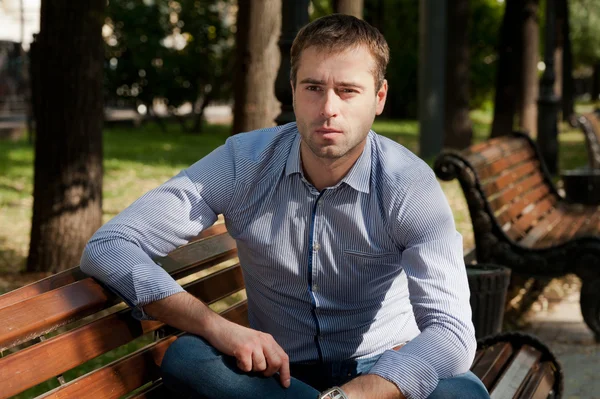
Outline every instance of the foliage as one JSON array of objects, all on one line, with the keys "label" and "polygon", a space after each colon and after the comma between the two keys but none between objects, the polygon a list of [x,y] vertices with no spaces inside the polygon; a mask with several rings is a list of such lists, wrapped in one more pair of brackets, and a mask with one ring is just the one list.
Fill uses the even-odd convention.
[{"label": "foliage", "polygon": [[230,92],[230,73],[232,69],[233,29],[230,19],[230,2],[222,0],[147,0],[143,2],[132,0],[111,0],[108,5],[105,32],[106,74],[107,99],[135,106],[143,104],[150,110],[155,100],[164,100],[171,114],[177,115],[177,108],[186,103],[194,104],[194,110],[199,114],[193,129],[199,130],[199,119],[209,102],[228,97]]},{"label": "foliage", "polygon": [[471,108],[478,108],[484,105],[485,102],[491,100],[495,91],[497,60],[497,45],[499,38],[499,33],[504,11],[504,5],[496,0],[471,0],[470,5],[469,35],[470,45],[470,63],[471,77],[470,82],[471,104]]},{"label": "foliage", "polygon": [[[383,9],[381,21],[378,17],[378,2],[365,2],[365,19],[379,28],[385,36],[390,47],[390,63],[388,68],[387,77],[391,90],[388,96],[387,109],[392,112],[387,116],[398,118],[416,117],[417,112],[419,57],[419,2],[407,2],[400,0],[381,0]],[[497,59],[496,50],[498,35],[504,9],[504,5],[496,0],[471,0],[469,26],[471,80],[470,84],[471,100],[471,108],[481,107],[485,102],[491,100],[494,90]]]},{"label": "foliage", "polygon": [[571,36],[574,65],[579,66],[583,65],[590,66],[600,62],[600,3],[596,0],[571,0],[569,3]]}]

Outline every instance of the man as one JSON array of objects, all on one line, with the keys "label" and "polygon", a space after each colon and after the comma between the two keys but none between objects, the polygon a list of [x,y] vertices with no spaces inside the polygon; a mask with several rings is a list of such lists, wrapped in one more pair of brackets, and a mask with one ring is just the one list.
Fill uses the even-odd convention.
[{"label": "man", "polygon": [[[488,397],[485,387],[468,370],[474,357],[475,345],[461,237],[455,228],[451,211],[430,167],[403,147],[370,131],[371,125],[384,108],[388,87],[384,76],[390,53],[386,41],[376,29],[352,16],[332,15],[316,20],[302,29],[293,43],[291,81],[297,122],[230,137],[224,145],[156,189],[148,193],[100,229],[90,241],[82,258],[82,270],[106,283],[129,302],[141,318],[152,317],[190,333],[174,342],[166,353],[162,366],[165,385],[187,397],[220,398],[363,398]],[[165,255],[214,223],[218,215],[223,213],[229,233],[236,240],[247,289],[250,329],[223,319],[173,281],[150,257]]]}]

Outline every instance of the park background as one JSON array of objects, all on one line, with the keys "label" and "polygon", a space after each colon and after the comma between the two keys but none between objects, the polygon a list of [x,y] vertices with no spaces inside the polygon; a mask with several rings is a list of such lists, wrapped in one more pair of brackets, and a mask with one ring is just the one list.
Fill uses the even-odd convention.
[{"label": "park background", "polygon": [[[384,114],[376,119],[374,130],[404,145],[432,165],[442,148],[460,148],[517,129],[527,131],[534,139],[551,131],[538,129],[540,114],[556,126],[555,137],[559,144],[555,173],[587,164],[583,134],[574,122],[576,116],[594,109],[600,97],[600,1],[594,0],[247,0],[132,0],[86,1],[74,4],[68,1],[0,0],[0,269],[0,294],[77,264],[83,246],[95,230],[139,197],[222,144],[232,134],[290,121],[289,46],[300,25],[333,12],[350,13],[366,20],[382,31],[390,45],[391,59],[387,74],[390,90]],[[535,319],[577,295],[580,283],[575,275],[553,280],[532,305],[507,322],[507,328],[530,328]],[[467,253],[474,245],[471,222],[460,185],[456,182],[440,182],[451,206]],[[550,86],[554,109],[540,109],[541,93]],[[517,307],[527,293],[527,281],[507,305]]]}]

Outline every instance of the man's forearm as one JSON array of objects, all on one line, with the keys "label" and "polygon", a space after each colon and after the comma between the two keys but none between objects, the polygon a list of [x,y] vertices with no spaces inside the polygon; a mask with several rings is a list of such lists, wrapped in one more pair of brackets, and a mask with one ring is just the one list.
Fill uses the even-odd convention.
[{"label": "man's forearm", "polygon": [[205,304],[187,292],[181,292],[151,303],[144,306],[144,312],[156,319],[183,331],[204,337],[211,324],[220,316],[214,312]]},{"label": "man's forearm", "polygon": [[405,399],[405,397],[395,384],[379,376],[372,374],[367,374],[356,378],[343,385],[342,388],[347,395],[349,399],[377,398],[386,399]]}]

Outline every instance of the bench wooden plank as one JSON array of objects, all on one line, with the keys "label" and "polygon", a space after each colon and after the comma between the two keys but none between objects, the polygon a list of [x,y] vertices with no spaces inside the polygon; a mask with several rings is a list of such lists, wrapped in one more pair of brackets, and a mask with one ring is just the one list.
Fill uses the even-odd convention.
[{"label": "bench wooden plank", "polygon": [[537,173],[516,182],[503,191],[489,195],[489,200],[491,207],[495,212],[517,200],[531,189],[543,183],[543,177]]},{"label": "bench wooden plank", "polygon": [[533,374],[529,379],[520,396],[524,398],[539,399],[547,399],[548,393],[552,390],[555,380],[553,366],[550,362],[544,362]]},{"label": "bench wooden plank", "polygon": [[557,225],[565,223],[565,217],[564,212],[559,209],[555,208],[544,219],[530,230],[527,234],[519,243],[520,245],[532,247],[538,247],[539,243],[543,242],[544,238],[555,229]]},{"label": "bench wooden plank", "polygon": [[79,267],[72,268],[27,285],[4,294],[0,296],[0,309],[29,298],[69,284],[83,279],[89,277],[80,271]]},{"label": "bench wooden plank", "polygon": [[516,151],[507,157],[501,158],[489,164],[482,166],[478,169],[478,174],[482,180],[484,180],[492,176],[494,176],[511,167],[511,166],[533,158],[535,155],[530,148],[521,148]]},{"label": "bench wooden plank", "polygon": [[[168,347],[180,334],[166,337],[121,359],[115,361],[101,368],[72,381],[47,393],[39,398],[50,399],[81,398],[116,399],[144,385],[148,382],[157,380],[160,376],[159,368],[163,357]],[[222,313],[223,317],[240,324],[247,324],[247,302],[243,301]]]},{"label": "bench wooden plank", "polygon": [[549,192],[548,188],[542,185],[538,185],[528,191],[522,193],[520,198],[504,207],[498,214],[497,217],[499,223],[503,224],[511,221],[515,221],[527,207],[537,202],[543,198],[549,196],[553,196]]},{"label": "bench wooden plank", "polygon": [[170,392],[169,392],[162,382],[159,381],[144,389],[139,392],[133,396],[128,399],[162,399],[167,398],[174,395]]},{"label": "bench wooden plank", "polygon": [[506,369],[490,393],[491,399],[511,399],[517,396],[524,388],[524,384],[529,376],[532,374],[532,369],[541,357],[541,353],[535,349],[529,346],[524,346],[519,349],[517,354]]},{"label": "bench wooden plank", "polygon": [[4,350],[42,335],[70,322],[94,313],[118,301],[116,296],[104,289],[90,277],[60,288],[14,304],[11,306],[0,309],[0,334],[0,350]]},{"label": "bench wooden plank", "polygon": [[[3,388],[0,394],[0,399],[8,398],[24,390],[66,371],[100,355],[127,343],[140,336],[163,327],[163,323],[156,321],[144,321],[140,322],[132,318],[130,308],[91,322],[81,327],[62,334],[8,356],[0,359],[0,384]],[[195,295],[207,304],[211,304],[239,291],[244,288],[241,270],[239,264],[209,275],[184,287],[187,291]],[[19,374],[15,374],[14,370],[19,370]],[[60,352],[60,356],[55,355]]]},{"label": "bench wooden plank", "polygon": [[[221,240],[222,244],[218,247],[216,251],[207,251],[203,253],[197,249],[196,254],[201,257],[196,258],[193,263],[182,264],[167,257],[160,259],[172,268],[191,267],[201,264],[209,267],[222,261],[234,257],[237,253],[235,245],[231,245],[231,238],[228,234],[224,224],[215,224],[215,225],[203,231],[196,237],[191,240],[190,244],[203,240],[210,246],[209,242]],[[90,277],[82,272],[79,267],[74,267],[4,294],[0,296],[0,309],[41,294],[73,283]],[[188,244],[179,248],[178,251],[183,252],[187,251]],[[224,248],[228,249],[224,252],[217,252]]]},{"label": "bench wooden plank", "polygon": [[502,342],[494,345],[486,349],[478,361],[471,368],[472,372],[479,377],[488,390],[490,390],[513,353],[513,349],[510,343]]},{"label": "bench wooden plank", "polygon": [[550,211],[556,202],[556,198],[551,195],[547,196],[539,202],[530,204],[530,209],[525,209],[523,214],[518,219],[514,224],[515,227],[521,231],[527,232],[530,227],[535,226],[536,222],[538,221],[545,215]]},{"label": "bench wooden plank", "polygon": [[484,191],[488,196],[502,190],[513,183],[522,179],[526,176],[538,173],[537,170],[539,166],[537,162],[530,161],[519,165],[513,168],[483,184]]}]

